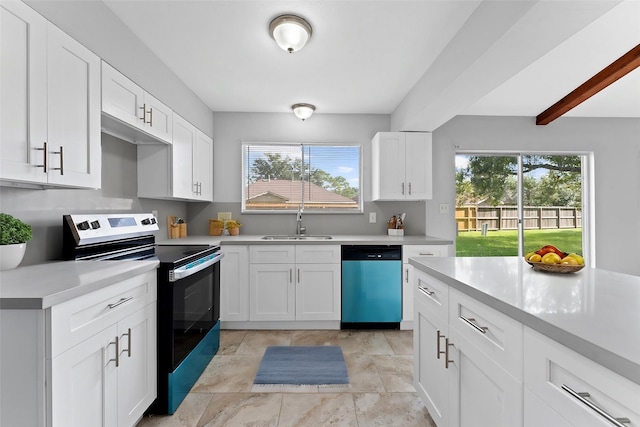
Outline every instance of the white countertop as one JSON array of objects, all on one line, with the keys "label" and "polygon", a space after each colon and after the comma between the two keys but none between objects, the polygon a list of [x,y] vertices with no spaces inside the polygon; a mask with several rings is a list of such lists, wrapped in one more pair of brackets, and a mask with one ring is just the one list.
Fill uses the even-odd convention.
[{"label": "white countertop", "polygon": [[89,293],[106,286],[117,283],[131,277],[157,268],[159,261],[61,261],[29,266],[19,267],[13,270],[0,271],[0,309],[44,309],[82,295]]},{"label": "white countertop", "polygon": [[452,245],[453,241],[429,236],[398,236],[376,235],[331,235],[332,239],[326,240],[266,240],[262,239],[265,235],[240,235],[236,236],[211,236],[207,235],[191,236],[184,238],[157,241],[158,244],[179,244],[195,245],[200,244],[215,245],[220,244],[225,245],[270,244],[268,245],[281,244],[339,244],[389,245]]},{"label": "white countertop", "polygon": [[530,327],[640,385],[640,277],[600,269],[586,268],[574,274],[557,274],[534,271],[521,257],[497,257],[489,258],[412,258],[409,262],[418,269],[431,275],[445,283]]}]

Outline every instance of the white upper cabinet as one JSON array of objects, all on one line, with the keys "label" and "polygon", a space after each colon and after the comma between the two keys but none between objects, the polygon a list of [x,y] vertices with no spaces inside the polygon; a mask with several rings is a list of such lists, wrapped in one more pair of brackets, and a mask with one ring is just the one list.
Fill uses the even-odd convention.
[{"label": "white upper cabinet", "polygon": [[160,145],[138,144],[138,196],[140,197],[197,201],[212,201],[213,197],[212,187],[213,141],[179,115],[173,113],[172,120],[173,137],[171,145]]},{"label": "white upper cabinet", "polygon": [[172,143],[172,110],[167,106],[151,95],[107,63],[102,60],[102,109],[103,115],[102,130],[106,133],[134,143]]},{"label": "white upper cabinet", "polygon": [[372,200],[426,200],[432,198],[432,133],[418,132],[378,132],[372,142]]},{"label": "white upper cabinet", "polygon": [[100,102],[100,59],[95,55],[42,17],[22,2],[7,1],[0,4],[1,36],[0,61],[2,65],[0,76],[0,87],[2,92],[0,114],[0,178],[3,182],[82,188],[99,188],[101,183]]}]

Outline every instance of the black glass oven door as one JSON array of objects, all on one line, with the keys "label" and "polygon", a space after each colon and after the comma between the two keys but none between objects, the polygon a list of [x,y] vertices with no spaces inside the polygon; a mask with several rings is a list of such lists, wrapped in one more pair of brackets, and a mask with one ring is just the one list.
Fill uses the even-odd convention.
[{"label": "black glass oven door", "polygon": [[173,289],[173,358],[172,369],[176,368],[180,363],[197,345],[200,341],[215,325],[219,317],[219,262],[194,274],[169,284]]}]

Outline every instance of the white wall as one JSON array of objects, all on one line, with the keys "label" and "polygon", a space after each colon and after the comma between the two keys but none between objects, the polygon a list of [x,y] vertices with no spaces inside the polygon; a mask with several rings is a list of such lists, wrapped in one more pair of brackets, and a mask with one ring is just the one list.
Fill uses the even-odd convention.
[{"label": "white wall", "polygon": [[546,126],[536,126],[534,117],[491,117],[457,116],[434,132],[434,198],[427,206],[427,233],[455,240],[455,221],[453,217],[438,214],[438,204],[443,202],[455,206],[455,172],[454,159],[456,150],[478,150],[517,151],[562,151],[593,152],[595,168],[595,238],[597,267],[640,276],[640,263],[636,260],[640,247],[640,228],[637,223],[640,210],[640,119],[621,119],[561,118]]}]

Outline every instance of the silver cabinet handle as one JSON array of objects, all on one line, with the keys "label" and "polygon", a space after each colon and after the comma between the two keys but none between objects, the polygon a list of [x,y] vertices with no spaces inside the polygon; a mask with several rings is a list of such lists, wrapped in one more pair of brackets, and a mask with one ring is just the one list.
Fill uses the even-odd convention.
[{"label": "silver cabinet handle", "polygon": [[135,297],[131,296],[130,297],[122,298],[117,302],[115,303],[108,304],[107,307],[108,309],[112,309],[129,301],[133,299]]},{"label": "silver cabinet handle", "polygon": [[409,283],[409,271],[408,267],[405,271],[405,282],[408,283]]},{"label": "silver cabinet handle", "polygon": [[110,362],[114,361],[116,367],[119,367],[119,352],[120,354],[119,347],[119,338],[117,335],[114,342],[110,342],[109,345],[114,344],[115,346],[115,359],[110,359],[107,361],[107,365]]},{"label": "silver cabinet handle", "polygon": [[401,194],[404,195],[405,193],[405,184],[403,181],[402,186]]},{"label": "silver cabinet handle", "polygon": [[51,168],[51,170],[60,170],[60,174],[63,175],[64,175],[64,166],[63,161],[64,163],[63,156],[63,146],[60,146],[60,150],[58,151],[53,151],[52,154],[59,154],[60,156],[60,167],[58,168]]},{"label": "silver cabinet handle", "polygon": [[418,286],[418,290],[422,292],[428,296],[432,296],[434,293],[434,291],[432,291],[427,288],[422,286]]},{"label": "silver cabinet handle", "polygon": [[440,344],[441,338],[442,338],[446,337],[442,334],[441,334],[440,330],[437,330],[437,359],[440,359],[440,355],[446,353],[442,351],[441,352],[441,348]]},{"label": "silver cabinet handle", "polygon": [[131,355],[131,349],[132,339],[131,332],[131,328],[128,328],[128,332],[123,334],[124,337],[125,335],[129,338],[127,339],[128,343],[128,346],[126,350],[127,354],[130,359]]},{"label": "silver cabinet handle", "polygon": [[434,256],[434,253],[419,253],[420,256]]},{"label": "silver cabinet handle", "polygon": [[290,281],[289,279],[290,283],[293,281],[292,276],[292,270],[290,267]]},{"label": "silver cabinet handle", "polygon": [[445,350],[444,354],[445,358],[445,369],[447,369],[449,368],[449,364],[454,362],[454,361],[449,359],[449,347],[455,345],[452,343],[450,343],[448,338],[445,338]]},{"label": "silver cabinet handle", "polygon": [[44,173],[47,173],[47,160],[48,156],[47,147],[47,141],[43,142],[43,148],[36,148],[36,150],[41,151],[43,151],[43,156],[44,154],[43,160],[43,164],[41,165],[36,165],[36,167],[42,167]]},{"label": "silver cabinet handle", "polygon": [[151,107],[149,111],[148,110],[149,116],[149,121],[147,123],[151,126],[149,127],[153,127],[152,120],[153,110]]},{"label": "silver cabinet handle", "polygon": [[412,186],[411,182],[409,182],[408,187],[408,194],[411,195],[412,193]]},{"label": "silver cabinet handle", "polygon": [[592,402],[586,398],[590,396],[588,392],[577,392],[568,386],[564,384],[562,384],[561,388],[568,393],[573,397],[594,411],[598,414],[603,417],[613,425],[617,427],[626,427],[622,424],[628,424],[631,422],[629,418],[623,417],[624,418],[616,417],[612,416]]},{"label": "silver cabinet handle", "polygon": [[144,123],[146,123],[146,104],[142,104],[144,105],[142,107],[138,107],[142,110],[143,116],[139,119]]},{"label": "silver cabinet handle", "polygon": [[300,270],[298,267],[297,272],[297,282],[299,285],[300,281]]},{"label": "silver cabinet handle", "polygon": [[489,328],[484,326],[479,326],[476,322],[474,318],[468,318],[464,316],[460,315],[459,318],[471,326],[478,331],[484,334],[486,333]]}]

